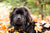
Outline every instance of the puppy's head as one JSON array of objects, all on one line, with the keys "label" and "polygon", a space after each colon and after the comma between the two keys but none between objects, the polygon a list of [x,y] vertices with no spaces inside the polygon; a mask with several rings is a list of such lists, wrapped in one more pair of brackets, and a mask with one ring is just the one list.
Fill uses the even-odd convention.
[{"label": "puppy's head", "polygon": [[26,20],[26,18],[24,14],[25,13],[27,13],[22,9],[24,8],[18,7],[13,9],[15,9],[13,12],[14,16],[13,14],[13,20],[14,24],[21,25],[23,25]]},{"label": "puppy's head", "polygon": [[16,24],[17,25],[23,26],[21,25],[26,24],[26,22],[31,22],[32,19],[31,18],[30,13],[28,9],[24,7],[16,7],[16,9],[15,7],[13,11],[10,15],[10,24],[12,25]]}]

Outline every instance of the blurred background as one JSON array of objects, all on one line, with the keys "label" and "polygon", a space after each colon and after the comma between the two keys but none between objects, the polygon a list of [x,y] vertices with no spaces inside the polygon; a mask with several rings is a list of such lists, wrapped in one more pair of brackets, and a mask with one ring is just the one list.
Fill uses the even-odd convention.
[{"label": "blurred background", "polygon": [[33,21],[37,22],[46,23],[50,22],[50,0],[0,0],[0,31],[1,33],[4,32],[6,33],[7,31],[6,27],[10,24],[9,21],[10,23],[9,18],[9,16],[11,12],[13,9],[14,8],[18,6],[25,6],[29,8],[31,13],[33,14],[31,15],[33,19]]}]

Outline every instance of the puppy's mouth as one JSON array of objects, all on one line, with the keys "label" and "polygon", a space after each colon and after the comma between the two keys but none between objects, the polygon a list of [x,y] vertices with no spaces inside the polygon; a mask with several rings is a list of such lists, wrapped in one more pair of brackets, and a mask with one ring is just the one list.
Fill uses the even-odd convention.
[{"label": "puppy's mouth", "polygon": [[15,23],[17,24],[14,25],[18,26],[22,26],[22,24]]},{"label": "puppy's mouth", "polygon": [[16,24],[16,26],[23,26],[20,24]]},{"label": "puppy's mouth", "polygon": [[16,22],[15,25],[18,26],[22,26],[24,24],[21,22]]}]

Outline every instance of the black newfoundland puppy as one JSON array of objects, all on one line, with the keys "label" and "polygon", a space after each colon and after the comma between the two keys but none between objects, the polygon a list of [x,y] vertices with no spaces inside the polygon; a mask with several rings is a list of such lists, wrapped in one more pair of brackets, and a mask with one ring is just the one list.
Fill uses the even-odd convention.
[{"label": "black newfoundland puppy", "polygon": [[[7,27],[10,28],[13,26],[14,26],[14,30],[12,32],[8,31],[10,32],[8,33],[14,33],[14,31],[18,31],[20,33],[25,33],[23,32],[30,33],[36,33],[34,29],[35,25],[35,22],[32,22],[32,20],[29,9],[26,7],[18,7],[14,8],[14,9],[10,15],[10,25]],[[20,32],[19,30],[20,28]]]}]

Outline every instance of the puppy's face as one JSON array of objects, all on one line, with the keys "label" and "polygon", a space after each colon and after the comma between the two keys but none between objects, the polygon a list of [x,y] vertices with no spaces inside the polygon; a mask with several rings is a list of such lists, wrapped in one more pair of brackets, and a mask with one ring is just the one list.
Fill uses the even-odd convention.
[{"label": "puppy's face", "polygon": [[19,8],[20,9],[15,10],[17,9],[14,10],[13,21],[15,24],[19,25],[23,25],[24,24],[26,20],[25,13],[26,13],[23,9]]}]

